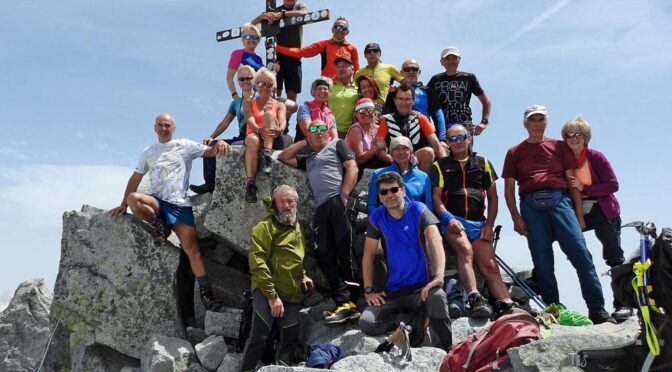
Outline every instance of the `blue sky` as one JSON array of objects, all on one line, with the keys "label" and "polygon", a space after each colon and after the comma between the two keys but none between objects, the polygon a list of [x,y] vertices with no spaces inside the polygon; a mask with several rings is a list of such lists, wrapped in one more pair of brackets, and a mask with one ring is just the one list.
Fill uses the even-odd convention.
[{"label": "blue sky", "polygon": [[[0,3],[0,181],[0,235],[3,239],[3,258],[0,262],[0,304],[26,278],[43,277],[53,284],[58,270],[62,213],[88,203],[106,209],[117,205],[141,149],[157,140],[152,129],[154,115],[166,111],[176,115],[177,136],[199,140],[208,136],[225,112],[229,102],[225,73],[230,52],[240,47],[239,41],[215,43],[215,32],[236,26],[256,16],[264,5],[262,1],[229,0],[225,2],[163,0],[99,2],[26,0]],[[669,142],[672,132],[666,121],[672,117],[672,42],[672,6],[663,0],[593,2],[577,1],[386,1],[305,1],[311,11],[330,7],[333,17],[345,15],[351,22],[350,39],[362,52],[365,44],[374,41],[381,45],[383,62],[398,65],[410,57],[420,61],[424,82],[440,71],[439,52],[446,45],[458,45],[463,55],[460,70],[474,72],[493,103],[489,129],[476,140],[476,148],[500,170],[506,150],[526,138],[522,123],[522,108],[533,103],[546,104],[550,113],[549,136],[558,136],[562,123],[581,113],[593,126],[592,146],[608,156],[619,178],[623,221],[652,220],[660,226],[672,226],[670,197]],[[531,266],[526,241],[513,232],[500,185],[500,210],[498,222],[505,226],[498,252],[512,266]],[[556,269],[563,302],[579,310],[584,309],[575,273],[557,249]],[[329,37],[331,22],[305,26],[304,44]],[[304,92],[298,100],[308,100],[307,85],[319,72],[319,58],[304,60]],[[591,232],[586,235],[599,272],[606,271],[599,244]],[[637,234],[627,230],[623,235],[623,246],[628,253],[637,247]],[[200,162],[194,164],[192,182],[201,183]],[[480,104],[475,99],[471,106],[480,118]],[[611,296],[604,279],[605,293]]]}]

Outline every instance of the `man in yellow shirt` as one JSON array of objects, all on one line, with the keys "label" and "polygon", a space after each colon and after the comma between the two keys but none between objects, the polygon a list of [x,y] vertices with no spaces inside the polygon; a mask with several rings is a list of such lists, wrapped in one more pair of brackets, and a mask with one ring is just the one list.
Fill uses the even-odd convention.
[{"label": "man in yellow shirt", "polygon": [[380,95],[377,103],[384,105],[391,84],[394,80],[401,82],[403,77],[398,69],[394,66],[389,64],[385,64],[380,61],[381,51],[379,44],[375,43],[370,43],[365,46],[364,54],[367,61],[367,66],[357,70],[354,77],[356,81],[361,75],[369,75],[374,79],[380,91]]}]

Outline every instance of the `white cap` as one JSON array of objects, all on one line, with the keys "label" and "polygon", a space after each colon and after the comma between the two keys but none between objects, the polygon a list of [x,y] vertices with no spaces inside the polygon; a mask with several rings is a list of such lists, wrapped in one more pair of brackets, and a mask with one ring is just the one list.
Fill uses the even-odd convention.
[{"label": "white cap", "polygon": [[408,137],[402,136],[398,136],[393,138],[392,137],[390,144],[390,150],[392,150],[396,147],[400,145],[406,146],[406,147],[412,151],[413,151],[413,146],[410,139]]},{"label": "white cap", "polygon": [[526,108],[524,114],[524,120],[526,120],[532,115],[537,114],[541,114],[547,118],[548,118],[547,110],[545,106],[536,104],[535,105],[531,105]]},{"label": "white cap", "polygon": [[455,46],[449,46],[442,50],[441,55],[441,60],[449,55],[454,55],[458,57],[460,57],[460,53],[459,49]]}]

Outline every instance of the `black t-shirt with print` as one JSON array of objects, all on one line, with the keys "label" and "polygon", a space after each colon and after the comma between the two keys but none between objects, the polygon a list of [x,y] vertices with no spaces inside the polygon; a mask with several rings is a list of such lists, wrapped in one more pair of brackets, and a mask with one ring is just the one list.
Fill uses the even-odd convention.
[{"label": "black t-shirt with print", "polygon": [[433,76],[428,83],[427,86],[430,96],[430,102],[436,102],[441,107],[444,112],[446,124],[453,123],[472,123],[472,112],[469,106],[472,94],[479,96],[483,94],[483,90],[474,74],[465,72],[459,72],[455,75],[449,76],[444,72]]}]

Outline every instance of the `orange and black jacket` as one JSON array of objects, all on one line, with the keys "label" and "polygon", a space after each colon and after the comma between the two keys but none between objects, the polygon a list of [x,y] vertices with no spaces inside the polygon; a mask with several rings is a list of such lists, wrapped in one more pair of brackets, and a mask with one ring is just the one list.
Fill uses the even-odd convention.
[{"label": "orange and black jacket", "polygon": [[485,207],[486,191],[498,177],[491,164],[486,158],[473,154],[465,161],[461,162],[456,160],[450,155],[435,162],[430,173],[432,187],[440,187],[442,191],[442,201],[447,210],[455,215],[468,220],[477,221],[485,221]]}]

